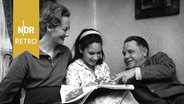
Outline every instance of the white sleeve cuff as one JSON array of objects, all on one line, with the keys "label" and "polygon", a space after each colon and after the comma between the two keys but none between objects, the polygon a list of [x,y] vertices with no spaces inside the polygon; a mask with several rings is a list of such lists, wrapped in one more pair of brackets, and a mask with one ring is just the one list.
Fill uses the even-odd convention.
[{"label": "white sleeve cuff", "polygon": [[139,67],[136,67],[135,70],[135,76],[136,80],[142,80],[142,78],[141,71]]}]

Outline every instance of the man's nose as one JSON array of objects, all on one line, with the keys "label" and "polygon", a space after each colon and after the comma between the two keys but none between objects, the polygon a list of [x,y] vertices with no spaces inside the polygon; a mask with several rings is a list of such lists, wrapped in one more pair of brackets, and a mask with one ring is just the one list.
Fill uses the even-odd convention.
[{"label": "man's nose", "polygon": [[130,56],[127,52],[124,56],[125,59],[129,58]]}]

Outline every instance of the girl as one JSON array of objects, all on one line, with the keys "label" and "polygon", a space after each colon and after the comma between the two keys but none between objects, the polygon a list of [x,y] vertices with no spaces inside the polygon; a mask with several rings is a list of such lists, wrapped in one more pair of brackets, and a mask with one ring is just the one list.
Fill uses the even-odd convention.
[{"label": "girl", "polygon": [[66,80],[66,84],[68,85],[72,85],[78,87],[83,87],[97,84],[108,83],[109,80],[110,82],[110,71],[108,66],[104,61],[105,58],[104,53],[102,48],[103,42],[101,37],[100,32],[94,29],[84,29],[79,35],[76,40],[74,45],[75,55],[74,53],[73,63],[70,64],[67,71]]}]

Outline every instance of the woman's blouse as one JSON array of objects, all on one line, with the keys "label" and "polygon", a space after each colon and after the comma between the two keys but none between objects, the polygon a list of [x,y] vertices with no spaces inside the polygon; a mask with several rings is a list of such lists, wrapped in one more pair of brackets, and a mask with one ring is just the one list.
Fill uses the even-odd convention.
[{"label": "woman's blouse", "polygon": [[72,85],[78,87],[84,87],[91,83],[96,83],[98,84],[103,81],[106,82],[110,81],[110,70],[107,64],[104,62],[101,64],[100,65],[96,65],[93,71],[87,67],[87,65],[80,59],[75,60],[73,63],[72,63],[69,65],[66,76],[66,84],[68,85]]},{"label": "woman's blouse", "polygon": [[27,90],[28,89],[30,89],[42,87],[60,87],[66,74],[66,70],[68,65],[71,60],[72,56],[70,50],[65,46],[61,45],[56,47],[56,55],[52,60],[50,56],[45,53],[41,51],[40,52],[40,57],[39,59],[35,57],[27,51],[23,53],[13,60],[13,61],[10,66],[9,71],[5,78],[4,78],[0,84],[0,103],[3,101],[10,102],[13,98],[16,93],[21,86]]}]

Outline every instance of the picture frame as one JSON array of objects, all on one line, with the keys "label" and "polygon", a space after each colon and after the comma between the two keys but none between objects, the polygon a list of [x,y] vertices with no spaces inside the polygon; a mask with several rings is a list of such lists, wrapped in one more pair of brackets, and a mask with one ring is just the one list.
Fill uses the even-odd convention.
[{"label": "picture frame", "polygon": [[171,15],[175,15],[179,14],[179,0],[135,0],[135,18],[138,19],[148,18],[155,17],[166,16]]}]

